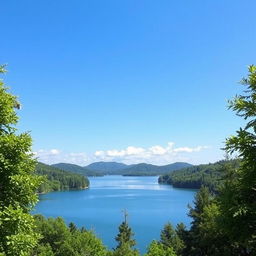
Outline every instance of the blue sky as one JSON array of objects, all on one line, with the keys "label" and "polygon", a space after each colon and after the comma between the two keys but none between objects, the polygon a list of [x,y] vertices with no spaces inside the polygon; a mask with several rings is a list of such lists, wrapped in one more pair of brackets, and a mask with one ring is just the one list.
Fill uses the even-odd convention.
[{"label": "blue sky", "polygon": [[24,131],[30,130],[34,143],[33,150],[41,160],[48,163],[63,162],[71,162],[83,165],[100,160],[108,161],[112,160],[128,163],[145,162],[159,164],[165,164],[177,161],[187,161],[195,164],[212,162],[223,158],[224,152],[220,150],[226,138],[235,132],[243,122],[231,112],[227,110],[227,100],[243,89],[237,82],[247,73],[247,65],[255,63],[256,57],[256,37],[255,0],[242,1],[234,0],[157,1],[143,0],[73,1],[31,0],[12,0],[1,3],[1,20],[0,63],[8,63],[8,74],[4,76],[4,80],[11,88],[11,92],[19,96],[23,107],[19,112],[20,119],[19,130]]}]

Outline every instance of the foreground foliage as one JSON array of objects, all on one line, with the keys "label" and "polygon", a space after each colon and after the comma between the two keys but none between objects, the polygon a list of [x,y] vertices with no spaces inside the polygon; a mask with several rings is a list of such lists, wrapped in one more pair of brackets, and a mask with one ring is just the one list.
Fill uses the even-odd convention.
[{"label": "foreground foliage", "polygon": [[[31,146],[32,140],[28,133],[17,134],[15,127],[18,121],[18,117],[14,109],[20,109],[20,105],[16,97],[9,93],[3,82],[0,79],[0,254],[4,255],[19,256],[26,256],[36,244],[39,237],[38,233],[34,231],[34,221],[29,212],[37,201],[36,191],[42,179],[34,174],[36,163],[31,152]],[[5,73],[4,66],[0,66],[0,73]]]},{"label": "foreground foliage", "polygon": [[239,165],[235,168],[230,162],[226,162],[223,169],[223,183],[216,196],[212,196],[207,188],[201,188],[196,197],[194,207],[190,209],[190,215],[193,219],[191,229],[183,233],[183,240],[185,245],[181,255],[187,256],[214,255],[246,255],[251,256],[256,255],[256,156],[256,67],[250,65],[248,77],[242,80],[242,84],[246,87],[244,95],[239,95],[230,101],[230,108],[234,110],[238,116],[243,117],[247,122],[244,128],[241,128],[237,131],[235,136],[232,136],[226,140],[226,152],[230,154],[237,153],[240,161]]},{"label": "foreground foliage", "polygon": [[36,215],[35,217],[37,229],[36,227],[36,231],[42,235],[38,245],[34,250],[33,255],[44,256],[49,256],[53,255],[60,256],[76,256],[80,255],[97,256],[103,256],[107,255],[107,251],[103,244],[101,240],[96,237],[92,232],[88,231],[83,228],[79,230],[72,222],[68,228],[62,218],[49,218],[47,219],[40,215]]}]

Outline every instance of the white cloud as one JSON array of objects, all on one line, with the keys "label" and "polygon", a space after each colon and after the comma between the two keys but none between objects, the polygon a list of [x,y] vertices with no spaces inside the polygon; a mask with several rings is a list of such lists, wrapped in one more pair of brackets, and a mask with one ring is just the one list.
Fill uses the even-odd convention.
[{"label": "white cloud", "polygon": [[126,148],[127,149],[121,150],[119,151],[114,149],[112,150],[107,150],[106,152],[102,151],[95,151],[97,152],[101,152],[101,155],[105,155],[111,157],[122,157],[128,155],[136,155],[141,154],[146,150],[140,147],[136,147],[130,146]]},{"label": "white cloud", "polygon": [[174,152],[185,152],[189,153],[194,152],[198,152],[204,149],[210,148],[207,146],[199,146],[192,148],[186,147],[182,147],[174,149]]},{"label": "white cloud", "polygon": [[41,161],[49,164],[63,162],[72,163],[84,166],[97,161],[116,161],[125,163],[130,164],[140,163],[142,162],[162,165],[167,164],[178,161],[187,161],[193,163],[193,157],[197,156],[198,153],[209,148],[208,146],[185,147],[175,147],[175,144],[173,142],[169,142],[165,147],[163,146],[157,145],[146,148],[131,146],[126,147],[128,148],[122,149],[98,150],[91,154],[83,152],[73,153],[75,152],[64,152],[60,150],[56,149],[52,149],[48,150],[41,149],[35,152],[34,151],[35,156]]},{"label": "white cloud", "polygon": [[148,149],[154,154],[159,155],[167,154],[166,153],[168,149],[166,148],[164,148],[160,146],[154,146]]},{"label": "white cloud", "polygon": [[104,151],[97,151],[93,154],[97,157],[98,156],[103,156],[104,155]]},{"label": "white cloud", "polygon": [[56,149],[52,149],[51,148],[50,153],[54,155],[58,155],[60,152],[60,151]]}]

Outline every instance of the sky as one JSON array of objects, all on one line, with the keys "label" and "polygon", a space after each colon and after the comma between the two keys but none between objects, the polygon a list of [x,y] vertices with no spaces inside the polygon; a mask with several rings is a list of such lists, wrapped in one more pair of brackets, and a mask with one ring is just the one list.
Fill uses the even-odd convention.
[{"label": "sky", "polygon": [[19,132],[30,131],[33,141],[33,151],[38,159],[46,163],[70,162],[84,166],[96,161],[115,161],[129,164],[143,162],[162,165],[180,161],[184,161],[194,164],[210,163],[224,158],[224,141],[245,123],[231,111],[227,109],[227,101],[243,90],[238,81],[247,74],[247,65],[256,64],[256,21],[255,16],[256,0],[200,0],[162,1],[142,0],[37,0],[11,0],[1,2],[1,18],[0,63],[7,64],[8,73],[2,77],[12,93],[18,95],[23,108],[17,112],[21,119],[18,126]]}]

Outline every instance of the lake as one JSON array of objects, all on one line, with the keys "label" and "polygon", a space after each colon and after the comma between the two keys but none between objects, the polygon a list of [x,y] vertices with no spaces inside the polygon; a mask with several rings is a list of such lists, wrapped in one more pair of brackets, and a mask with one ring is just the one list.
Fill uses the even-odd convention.
[{"label": "lake", "polygon": [[159,239],[160,231],[168,221],[174,225],[182,221],[188,227],[190,223],[190,219],[187,215],[188,210],[187,205],[192,203],[196,191],[187,189],[176,189],[171,186],[158,184],[158,177],[135,177],[113,176],[105,176],[103,177],[90,177],[90,188],[86,190],[75,191],[53,192],[46,194],[40,196],[40,201],[37,205],[34,212],[39,213],[47,217],[55,217],[60,216],[64,218],[67,223],[72,221],[79,227],[83,226],[88,229],[92,229],[103,241],[110,249],[116,246],[115,237],[118,232],[118,227],[124,218],[123,209],[127,210],[128,214],[128,222],[135,234],[135,238],[137,242],[137,247],[141,253],[145,252],[146,248],[153,239]]}]

